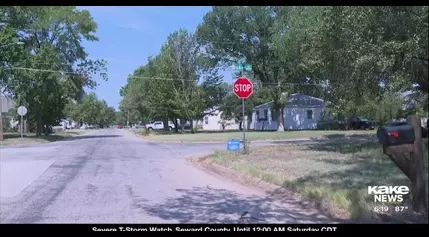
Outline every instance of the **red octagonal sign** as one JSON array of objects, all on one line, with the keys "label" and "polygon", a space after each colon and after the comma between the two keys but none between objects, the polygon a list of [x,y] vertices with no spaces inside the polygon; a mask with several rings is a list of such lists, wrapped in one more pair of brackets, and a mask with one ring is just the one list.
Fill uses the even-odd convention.
[{"label": "red octagonal sign", "polygon": [[233,87],[234,94],[239,98],[242,99],[246,99],[252,95],[253,93],[253,84],[249,79],[244,77],[240,77],[234,82]]}]

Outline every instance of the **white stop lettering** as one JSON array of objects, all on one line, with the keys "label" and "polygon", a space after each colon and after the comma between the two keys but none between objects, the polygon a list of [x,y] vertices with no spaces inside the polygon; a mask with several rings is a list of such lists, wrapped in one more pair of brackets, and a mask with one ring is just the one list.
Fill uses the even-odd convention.
[{"label": "white stop lettering", "polygon": [[252,86],[249,84],[236,84],[234,87],[235,92],[248,92],[250,91]]}]

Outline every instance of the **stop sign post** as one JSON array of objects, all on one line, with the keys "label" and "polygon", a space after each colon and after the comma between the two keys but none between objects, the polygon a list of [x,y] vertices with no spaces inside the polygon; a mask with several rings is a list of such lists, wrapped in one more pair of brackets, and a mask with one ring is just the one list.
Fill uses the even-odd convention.
[{"label": "stop sign post", "polygon": [[245,138],[245,128],[246,126],[244,122],[245,114],[245,99],[249,98],[253,93],[253,84],[248,78],[242,77],[240,77],[234,82],[233,87],[233,91],[236,96],[240,99],[242,99],[242,113],[243,119],[242,117],[243,137],[243,145],[245,152],[247,148]]}]

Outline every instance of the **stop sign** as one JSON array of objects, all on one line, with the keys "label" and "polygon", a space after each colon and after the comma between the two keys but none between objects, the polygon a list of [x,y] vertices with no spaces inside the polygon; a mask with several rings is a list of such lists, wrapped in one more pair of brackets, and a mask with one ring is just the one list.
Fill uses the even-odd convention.
[{"label": "stop sign", "polygon": [[239,98],[242,99],[246,99],[252,95],[253,91],[253,83],[248,79],[244,77],[240,77],[234,82],[233,87],[234,94]]}]

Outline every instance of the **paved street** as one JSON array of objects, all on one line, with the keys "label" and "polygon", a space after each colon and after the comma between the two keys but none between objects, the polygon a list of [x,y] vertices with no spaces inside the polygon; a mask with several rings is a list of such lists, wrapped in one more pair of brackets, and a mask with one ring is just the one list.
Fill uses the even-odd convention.
[{"label": "paved street", "polygon": [[1,166],[1,195],[0,217],[1,223],[218,223],[238,223],[239,218],[246,210],[256,219],[250,222],[290,223],[329,222],[315,210],[305,210],[292,203],[280,203],[269,198],[260,190],[249,188],[225,179],[204,172],[192,166],[185,161],[185,157],[207,154],[217,148],[225,149],[225,144],[182,144],[152,143],[146,142],[124,130],[106,129],[92,132],[86,135],[77,137],[72,140],[25,148],[0,148]]}]

